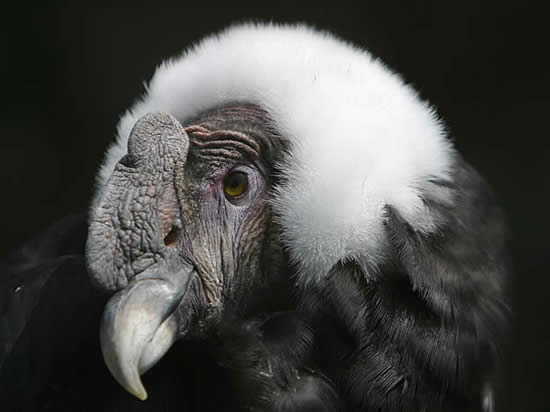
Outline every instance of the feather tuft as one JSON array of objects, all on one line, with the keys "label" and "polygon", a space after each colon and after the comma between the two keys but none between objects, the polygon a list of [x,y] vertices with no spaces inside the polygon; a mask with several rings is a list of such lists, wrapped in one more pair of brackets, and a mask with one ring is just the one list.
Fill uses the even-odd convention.
[{"label": "feather tuft", "polygon": [[422,201],[421,181],[450,179],[454,151],[443,126],[432,107],[421,99],[401,78],[368,53],[331,35],[302,25],[245,24],[231,27],[202,41],[178,57],[161,64],[146,89],[146,94],[120,119],[117,142],[109,149],[98,177],[100,187],[104,184],[118,161],[125,155],[129,133],[137,119],[149,112],[168,112],[183,123],[205,111],[229,103],[240,102],[256,104],[268,112],[278,133],[290,141],[290,152],[280,166],[284,181],[273,193],[272,202],[283,229],[283,239],[300,274],[299,279],[304,284],[318,281],[339,261],[357,261],[367,273],[387,259],[388,243],[383,225],[385,205],[391,205],[413,226],[427,230],[438,229]]}]

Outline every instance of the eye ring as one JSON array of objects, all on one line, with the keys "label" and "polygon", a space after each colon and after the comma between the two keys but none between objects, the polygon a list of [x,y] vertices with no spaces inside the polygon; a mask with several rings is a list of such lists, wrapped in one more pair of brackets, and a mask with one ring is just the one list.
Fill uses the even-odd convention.
[{"label": "eye ring", "polygon": [[240,199],[244,197],[248,191],[249,187],[249,181],[247,173],[239,170],[229,172],[224,178],[223,183],[223,188],[225,196],[230,200],[236,200]]}]

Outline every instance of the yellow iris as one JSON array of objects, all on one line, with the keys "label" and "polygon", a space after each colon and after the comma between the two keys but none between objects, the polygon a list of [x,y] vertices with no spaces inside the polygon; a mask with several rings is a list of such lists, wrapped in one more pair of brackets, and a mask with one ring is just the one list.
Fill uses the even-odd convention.
[{"label": "yellow iris", "polygon": [[247,191],[248,187],[248,179],[246,174],[242,172],[234,172],[227,175],[224,180],[224,191],[227,196],[232,197],[238,197],[242,195]]}]

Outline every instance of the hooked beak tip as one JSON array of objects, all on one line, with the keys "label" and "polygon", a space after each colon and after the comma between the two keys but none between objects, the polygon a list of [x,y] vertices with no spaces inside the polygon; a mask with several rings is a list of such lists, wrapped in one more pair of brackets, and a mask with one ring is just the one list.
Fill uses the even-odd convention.
[{"label": "hooked beak tip", "polygon": [[113,356],[113,353],[104,347],[102,347],[103,357],[108,368],[115,380],[128,392],[141,400],[147,400],[147,392],[141,380],[139,371],[137,366],[131,366],[133,362],[126,362],[122,363],[115,360],[118,356]]},{"label": "hooked beak tip", "polygon": [[126,387],[126,390],[133,395],[139,399],[143,401],[147,399],[147,393],[145,389],[142,384],[140,379],[138,379],[137,384],[138,382],[138,386],[134,388]]},{"label": "hooked beak tip", "polygon": [[136,369],[135,373],[131,374],[130,377],[122,377],[117,374],[113,373],[116,381],[128,392],[136,397],[141,400],[146,400],[148,396],[144,386]]},{"label": "hooked beak tip", "polygon": [[183,288],[173,288],[169,283],[153,279],[147,279],[138,282],[114,295],[105,308],[100,329],[100,342],[104,360],[109,370],[117,382],[131,394],[142,400],[147,399],[147,393],[139,376],[146,372],[161,359],[176,340],[179,328],[174,309],[182,299]]},{"label": "hooked beak tip", "polygon": [[141,326],[143,329],[151,331],[155,329],[155,322],[147,322],[138,317],[144,324],[135,323],[133,328],[120,334],[114,341],[108,338],[103,332],[100,336],[103,355],[106,365],[117,382],[130,393],[141,400],[147,400],[147,393],[141,380],[140,376],[147,371],[160,360],[176,339],[177,324],[173,316],[169,316],[153,333],[152,338],[136,338],[140,335],[134,332]]}]

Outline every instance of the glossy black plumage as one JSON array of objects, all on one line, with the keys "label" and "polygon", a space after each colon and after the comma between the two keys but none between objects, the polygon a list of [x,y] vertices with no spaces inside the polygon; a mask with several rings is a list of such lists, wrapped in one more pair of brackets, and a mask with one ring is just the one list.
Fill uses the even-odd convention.
[{"label": "glossy black plumage", "polygon": [[[294,311],[273,312],[245,320],[231,316],[209,327],[207,334],[200,339],[178,342],[161,362],[143,378],[149,389],[150,399],[144,403],[123,391],[110,375],[101,356],[98,335],[99,320],[108,297],[92,286],[84,265],[83,249],[86,235],[85,215],[69,217],[58,222],[2,261],[1,306],[0,318],[3,366],[0,370],[0,401],[3,411],[147,411],[160,410],[195,411],[244,410],[338,410],[337,396],[325,376],[304,367],[311,354],[313,331],[302,315]],[[277,302],[272,309],[287,309],[295,305],[292,293],[282,287],[271,299]]]},{"label": "glossy black plumage", "polygon": [[318,367],[332,379],[348,410],[387,411],[493,411],[491,385],[497,365],[499,344],[502,340],[507,314],[502,290],[506,273],[506,235],[502,215],[486,183],[465,161],[458,159],[454,183],[437,182],[455,193],[456,206],[449,210],[431,197],[425,199],[431,210],[446,219],[436,234],[428,236],[413,230],[389,205],[386,209],[386,226],[395,252],[395,260],[369,279],[352,261],[335,266],[326,282],[303,292],[300,305],[311,318],[318,337],[316,350]]},{"label": "glossy black plumage", "polygon": [[259,290],[246,307],[229,309],[226,316],[205,327],[203,336],[181,340],[144,379],[151,399],[142,403],[121,390],[109,374],[100,355],[97,327],[107,296],[92,287],[85,268],[83,254],[86,231],[85,214],[65,218],[2,260],[0,329],[2,345],[0,379],[0,401],[6,410],[22,411],[95,410],[162,410],[385,411],[492,411],[492,402],[484,404],[483,397],[488,396],[506,311],[501,292],[505,270],[505,234],[500,213],[486,184],[462,159],[457,164],[454,183],[436,182],[454,193],[458,201],[452,211],[428,196],[424,202],[446,219],[437,235],[427,236],[412,230],[389,205],[385,224],[395,252],[395,261],[368,277],[352,261],[335,265],[326,281],[297,294],[292,282],[292,273],[282,277],[275,288]]}]

